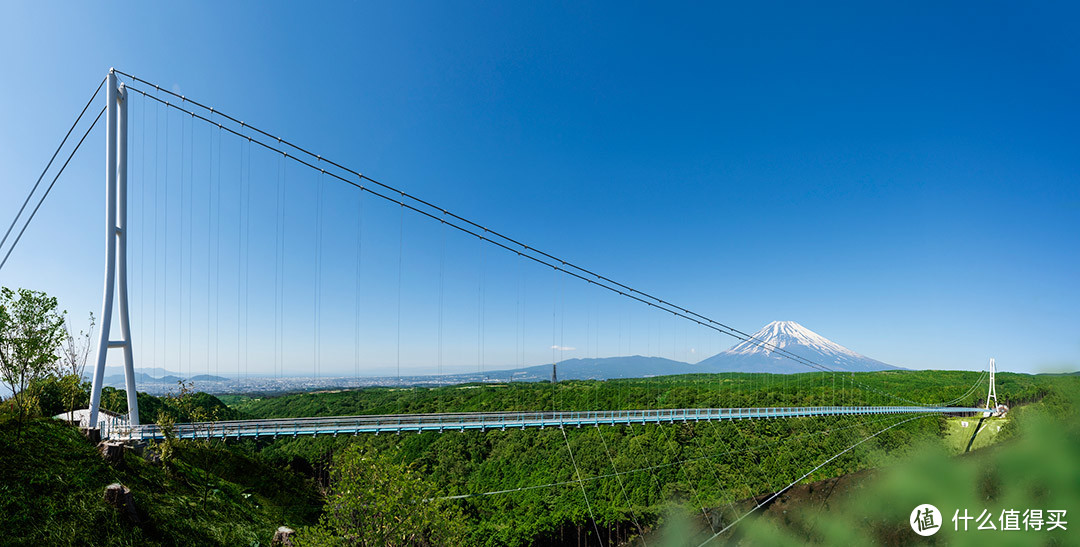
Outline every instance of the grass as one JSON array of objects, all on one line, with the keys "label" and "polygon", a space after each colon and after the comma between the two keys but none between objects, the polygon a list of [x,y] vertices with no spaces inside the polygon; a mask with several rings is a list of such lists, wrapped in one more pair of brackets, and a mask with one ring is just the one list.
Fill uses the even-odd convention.
[{"label": "grass", "polygon": [[[1080,402],[1080,380],[1064,377],[1042,401],[1013,409],[1004,420],[988,420],[990,429],[978,435],[976,444],[994,442],[994,446],[954,458],[956,443],[942,447],[927,444],[913,459],[881,471],[831,502],[827,508],[819,504],[788,508],[786,515],[769,515],[750,519],[742,528],[723,538],[727,542],[760,545],[817,544],[828,545],[917,544],[984,545],[988,542],[1006,545],[1076,545],[1075,531],[1058,529],[1007,531],[978,531],[973,523],[968,530],[950,520],[954,514],[966,510],[977,516],[985,509],[996,521],[1004,510],[1064,509],[1071,513],[1080,503],[1080,425],[1076,418]],[[940,533],[926,540],[915,535],[907,521],[911,510],[921,503],[933,503],[943,514]],[[976,419],[966,430],[950,423],[947,438],[969,436]]]},{"label": "grass", "polygon": [[[433,476],[454,477],[453,493],[548,482],[548,471],[568,477],[571,469],[559,452],[566,441],[555,429],[547,432],[363,437],[282,440],[259,448],[255,443],[181,443],[169,466],[154,463],[130,451],[121,467],[106,465],[95,448],[73,428],[47,418],[31,421],[18,436],[15,424],[0,411],[0,520],[5,526],[0,545],[267,545],[277,526],[301,527],[317,522],[323,503],[314,482],[283,467],[299,454],[312,463],[350,442],[396,451],[404,460],[421,462]],[[1075,419],[1080,399],[1080,378],[1039,379],[1055,389],[1039,389],[1029,377],[1013,380],[1028,396],[1006,419],[988,419],[972,448],[996,443],[997,447],[961,458],[946,457],[964,451],[976,419],[963,429],[958,418],[946,422],[943,444],[934,436],[927,461],[918,458],[863,489],[874,494],[854,497],[826,516],[809,512],[799,524],[763,531],[757,525],[742,526],[726,540],[784,544],[800,540],[831,544],[902,543],[909,539],[905,513],[917,502],[929,500],[951,510],[964,507],[1072,507],[1078,504],[1076,462],[1080,455],[1080,438]],[[526,405],[534,394],[549,395],[550,387],[513,385],[497,391],[481,386],[396,390],[375,389],[262,399],[245,396],[221,397],[228,403],[252,412],[314,415],[335,412],[431,411],[449,397],[453,408],[482,408],[489,404]],[[575,489],[566,489],[559,499],[545,490],[473,503],[471,514],[490,513],[488,520],[474,523],[470,543],[520,539],[524,544],[542,542],[585,522]],[[593,476],[614,465],[606,446],[592,442],[595,431],[569,432],[580,464]],[[896,433],[879,437],[876,453],[846,463],[848,471],[869,462],[886,462],[892,455],[924,452],[910,445],[913,436]],[[114,481],[132,488],[140,513],[140,523],[130,523],[102,500],[103,489]],[[560,388],[579,403],[623,393],[623,383],[570,382]],[[591,485],[593,509],[609,511],[617,525],[623,494]],[[665,446],[687,428],[644,428],[634,433],[652,446]],[[695,378],[667,379],[666,404],[679,405],[694,384]],[[793,425],[784,421],[744,423],[743,433],[770,437]],[[631,492],[645,492],[659,482],[656,474],[623,477]],[[907,375],[934,390],[951,380],[938,374]],[[637,452],[615,450],[621,470],[633,467]],[[664,485],[683,489],[676,466]],[[631,442],[616,430],[607,430],[609,443]],[[811,449],[800,441],[788,441],[787,449]],[[964,541],[975,536],[954,536],[951,541]],[[822,437],[818,451],[830,448]],[[558,505],[560,514],[545,515]],[[1039,537],[1052,543],[1061,537]]]},{"label": "grass", "polygon": [[[979,423],[979,418],[947,418],[947,428],[943,435],[943,441],[949,454],[961,454],[967,451],[968,444]],[[975,450],[990,446],[998,442],[999,433],[1005,428],[1010,419],[1007,415],[1001,418],[990,418],[984,421],[971,446],[971,450]]]},{"label": "grass", "polygon": [[[300,526],[316,522],[322,502],[314,485],[300,476],[267,464],[249,453],[249,447],[186,443],[181,445],[171,467],[152,463],[128,450],[123,465],[113,467],[103,461],[96,448],[71,427],[49,419],[38,419],[24,426],[21,437],[13,421],[0,419],[0,514],[5,525],[4,544],[90,545],[266,545],[279,525]],[[102,500],[105,486],[118,481],[131,489],[141,517],[138,524],[130,522]]]}]

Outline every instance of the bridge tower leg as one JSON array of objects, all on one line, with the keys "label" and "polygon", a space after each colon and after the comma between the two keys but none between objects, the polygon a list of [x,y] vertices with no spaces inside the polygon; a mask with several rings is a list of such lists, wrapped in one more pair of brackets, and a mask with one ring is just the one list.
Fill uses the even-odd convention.
[{"label": "bridge tower leg", "polygon": [[[999,403],[996,393],[996,384],[995,377],[996,367],[994,358],[991,357],[989,367],[989,386],[986,404],[986,408],[991,411],[996,410]],[[991,400],[993,400],[993,404],[991,407]]]},{"label": "bridge tower leg", "polygon": [[[139,419],[133,362],[128,303],[126,226],[127,222],[127,160],[128,116],[126,91],[123,85],[118,87],[115,70],[110,70],[107,77],[106,90],[107,105],[106,146],[106,265],[102,309],[89,411],[89,428],[97,427],[107,353],[110,348],[123,348],[126,386],[130,425],[139,425]],[[110,340],[114,302],[119,299],[118,316],[121,340]]]}]

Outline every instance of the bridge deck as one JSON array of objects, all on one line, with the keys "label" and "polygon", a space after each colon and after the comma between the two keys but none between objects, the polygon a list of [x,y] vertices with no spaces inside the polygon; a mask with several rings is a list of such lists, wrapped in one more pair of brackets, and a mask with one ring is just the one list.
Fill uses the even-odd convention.
[{"label": "bridge deck", "polygon": [[[704,408],[684,409],[594,411],[450,413],[379,415],[224,421],[174,424],[175,437],[187,439],[206,438],[237,438],[284,437],[349,434],[368,434],[434,431],[441,432],[470,430],[543,428],[552,427],[638,424],[848,415],[942,413],[947,414],[984,412],[985,409],[960,407],[883,406],[827,406],[821,407]],[[158,425],[125,426],[121,425],[107,425],[102,428],[102,437],[123,440],[161,440],[165,434]]]}]

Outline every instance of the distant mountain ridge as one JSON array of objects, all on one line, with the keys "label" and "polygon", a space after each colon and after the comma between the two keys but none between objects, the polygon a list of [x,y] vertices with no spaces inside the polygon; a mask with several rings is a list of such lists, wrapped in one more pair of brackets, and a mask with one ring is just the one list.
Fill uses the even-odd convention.
[{"label": "distant mountain ridge", "polygon": [[[713,356],[694,364],[664,358],[635,355],[600,358],[581,358],[569,359],[556,363],[557,379],[562,380],[598,380],[700,373],[743,372],[761,372],[777,374],[788,374],[810,372],[821,370],[796,361],[778,351],[782,349],[831,370],[859,372],[902,369],[857,353],[818,334],[793,321],[774,321],[753,334],[751,338]],[[552,365],[545,364],[517,369],[490,371],[484,375],[491,380],[542,381],[551,379]]]},{"label": "distant mountain ridge", "polygon": [[[696,365],[659,357],[634,355],[602,358],[577,358],[561,361],[556,364],[557,376],[559,380],[574,380],[636,378],[660,375],[683,374],[701,372]],[[538,380],[550,380],[552,371],[551,363],[515,369],[492,371],[485,374],[494,379],[506,378],[519,381]]]},{"label": "distant mountain ridge", "polygon": [[[660,357],[635,355],[598,358],[574,358],[558,362],[555,366],[558,380],[601,380],[701,373],[744,372],[758,372],[785,374],[812,372],[819,369],[803,364],[782,354],[780,349],[835,371],[873,371],[902,369],[862,355],[830,340],[793,321],[774,321],[754,333],[749,340],[739,342],[730,348],[694,364]],[[552,378],[552,364],[543,364],[521,368],[442,375],[421,375],[409,378],[416,383],[531,381],[546,381]],[[184,376],[180,373],[160,368],[135,368],[137,385],[159,390],[173,389]],[[200,374],[187,379],[203,385],[202,389],[238,389],[237,379],[207,374]],[[106,366],[105,385],[122,388],[126,385],[122,367]],[[370,385],[390,385],[385,380]]]},{"label": "distant mountain ridge", "polygon": [[[146,368],[134,367],[136,387],[141,391],[143,386],[154,384],[174,385],[181,380],[193,382],[229,382],[230,378],[206,374],[199,374],[186,379],[180,373],[161,368]],[[102,385],[122,389],[126,388],[126,380],[123,366],[106,366]],[[92,381],[93,369],[88,366],[84,371],[83,377],[87,381]]]}]

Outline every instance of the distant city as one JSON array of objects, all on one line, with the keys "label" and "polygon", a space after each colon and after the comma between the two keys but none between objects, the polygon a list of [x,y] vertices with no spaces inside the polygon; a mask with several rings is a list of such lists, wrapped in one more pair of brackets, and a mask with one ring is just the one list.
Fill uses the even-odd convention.
[{"label": "distant city", "polygon": [[[234,378],[206,375],[194,376],[190,380],[195,390],[215,394],[257,393],[265,394],[318,391],[338,389],[353,389],[369,387],[399,387],[430,386],[475,383],[501,383],[509,381],[528,382],[550,379],[550,372],[544,376],[524,371],[516,371],[509,375],[502,372],[444,375],[392,376],[370,377],[338,376],[313,377],[309,376],[243,376]],[[163,395],[177,392],[182,377],[171,375],[158,378],[139,373],[141,379],[137,380],[137,390],[154,395]],[[121,374],[107,377],[104,385],[124,389],[124,378]],[[550,364],[546,368],[550,371]]]}]

